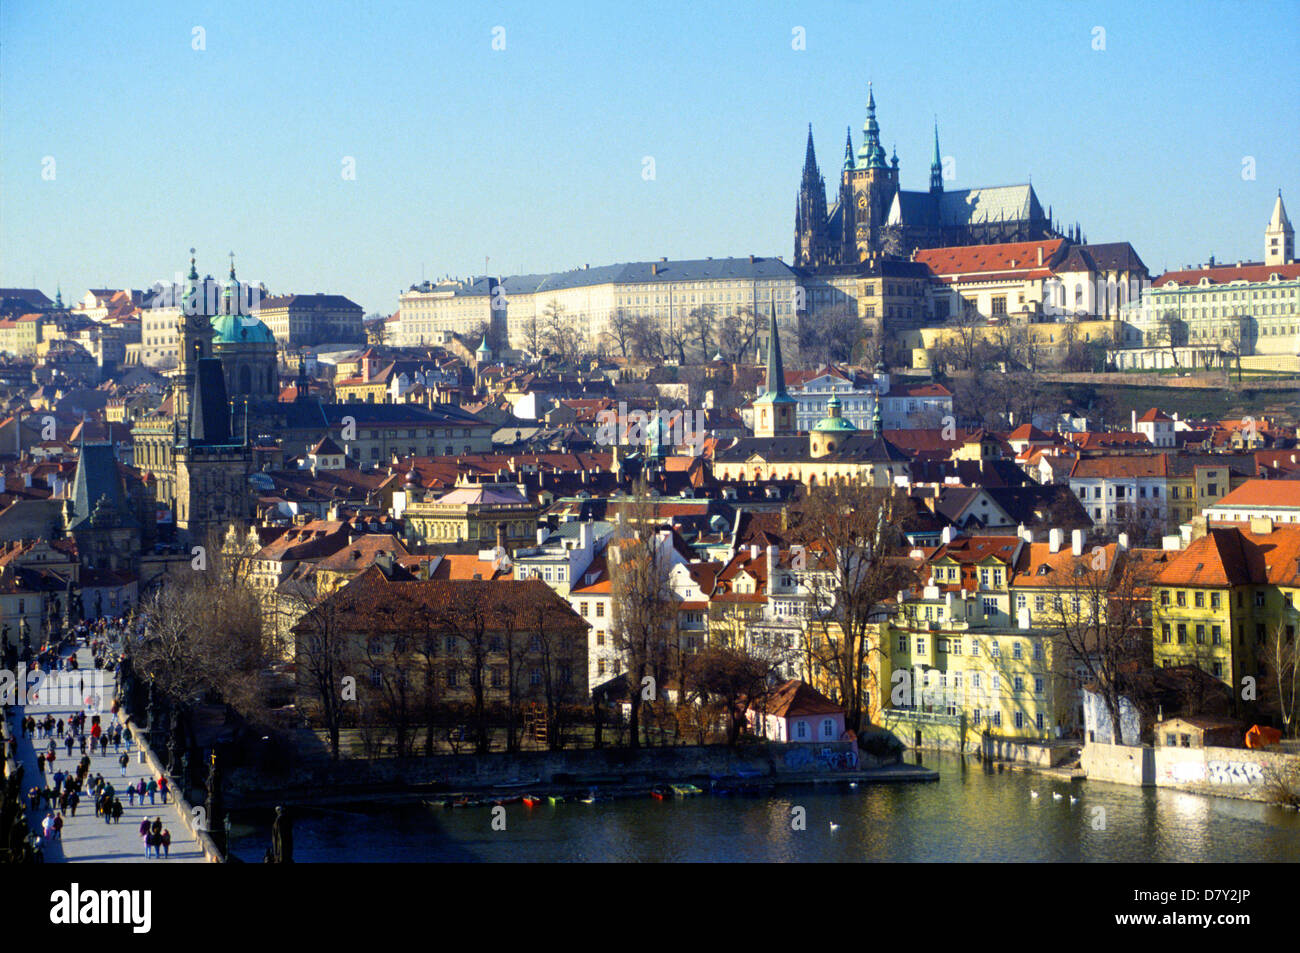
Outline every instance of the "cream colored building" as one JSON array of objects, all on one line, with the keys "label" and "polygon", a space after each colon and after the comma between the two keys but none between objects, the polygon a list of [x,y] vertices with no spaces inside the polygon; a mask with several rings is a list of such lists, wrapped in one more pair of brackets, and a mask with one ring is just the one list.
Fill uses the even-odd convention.
[{"label": "cream colored building", "polygon": [[507,337],[510,348],[528,348],[534,326],[543,338],[552,304],[561,309],[564,319],[582,332],[587,346],[618,350],[610,333],[616,320],[645,317],[665,326],[686,324],[695,308],[709,307],[718,322],[746,307],[765,317],[774,299],[781,326],[793,328],[798,311],[813,314],[840,306],[857,311],[857,278],[851,274],[820,276],[801,275],[779,258],[737,258],[640,262],[578,269],[554,274],[495,277],[479,276],[463,281],[426,282],[401,295],[395,345],[412,346],[431,343],[447,331],[471,338],[487,326]]}]

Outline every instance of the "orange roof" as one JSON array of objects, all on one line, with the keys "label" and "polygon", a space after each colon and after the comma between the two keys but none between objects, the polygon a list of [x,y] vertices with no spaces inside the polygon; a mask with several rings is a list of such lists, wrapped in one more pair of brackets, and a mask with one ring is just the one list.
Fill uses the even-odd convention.
[{"label": "orange roof", "polygon": [[1206,278],[1212,284],[1220,284],[1240,280],[1251,282],[1261,282],[1269,280],[1270,275],[1276,273],[1282,280],[1300,278],[1300,263],[1281,265],[1267,265],[1260,263],[1243,264],[1239,267],[1235,265],[1167,272],[1152,281],[1153,287],[1161,287],[1175,281],[1181,286],[1198,284],[1201,278]]},{"label": "orange roof", "polygon": [[1142,417],[1138,418],[1140,422],[1170,421],[1172,418],[1157,408],[1152,408],[1145,413]]},{"label": "orange roof", "polygon": [[1126,455],[1091,457],[1082,457],[1076,460],[1070,472],[1070,479],[1117,479],[1166,477],[1168,473],[1168,456],[1164,454],[1131,454]]},{"label": "orange roof", "polygon": [[[1047,241],[1025,242],[990,245],[962,246],[917,250],[915,260],[927,265],[938,275],[1005,273],[1011,272],[1023,277],[1025,272],[1041,269],[1044,276],[1051,273],[1046,267],[1056,253],[1060,250],[1063,239],[1055,239]],[[1038,258],[1040,249],[1042,254],[1041,263]],[[1003,277],[999,274],[989,277]]]},{"label": "orange roof", "polygon": [[1300,507],[1300,480],[1273,480],[1253,479],[1246,482],[1220,499],[1214,508],[1238,506],[1245,507]]}]

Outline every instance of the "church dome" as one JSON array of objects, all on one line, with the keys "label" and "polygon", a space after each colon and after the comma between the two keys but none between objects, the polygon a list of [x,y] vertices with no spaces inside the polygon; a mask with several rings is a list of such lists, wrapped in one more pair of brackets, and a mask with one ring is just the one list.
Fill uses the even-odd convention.
[{"label": "church dome", "polygon": [[213,317],[211,321],[214,332],[214,345],[251,343],[275,343],[274,335],[266,324],[260,320],[232,314],[221,314]]},{"label": "church dome", "polygon": [[827,416],[823,418],[814,426],[813,430],[820,433],[833,432],[847,433],[856,431],[856,427],[852,423],[841,416],[841,403],[838,396],[832,395],[827,405]]}]

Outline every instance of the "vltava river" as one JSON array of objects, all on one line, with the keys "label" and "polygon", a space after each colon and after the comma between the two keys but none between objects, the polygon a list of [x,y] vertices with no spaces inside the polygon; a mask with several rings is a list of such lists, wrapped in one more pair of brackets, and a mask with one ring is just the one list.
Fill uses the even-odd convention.
[{"label": "vltava river", "polygon": [[[764,798],[699,796],[660,801],[648,798],[538,806],[506,805],[506,829],[493,831],[491,808],[430,809],[421,805],[396,808],[295,809],[294,858],[296,862],[598,861],[837,861],[1300,862],[1300,814],[1258,803],[1090,782],[1067,784],[1024,772],[989,770],[976,761],[927,753],[923,763],[941,772],[940,782],[858,786],[857,790],[790,788]],[[269,815],[235,816],[234,849],[240,860],[259,862],[270,843]],[[804,808],[806,830],[792,830],[795,807]]]}]

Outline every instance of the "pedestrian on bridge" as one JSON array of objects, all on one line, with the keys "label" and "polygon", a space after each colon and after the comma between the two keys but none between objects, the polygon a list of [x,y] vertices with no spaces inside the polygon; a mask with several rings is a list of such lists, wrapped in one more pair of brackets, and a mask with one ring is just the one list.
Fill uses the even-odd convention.
[{"label": "pedestrian on bridge", "polygon": [[158,788],[157,781],[151,777],[147,784],[147,788],[146,789],[152,806],[155,802],[155,795]]},{"label": "pedestrian on bridge", "polygon": [[65,746],[68,758],[71,758],[74,745],[74,739],[70,730],[65,737]]},{"label": "pedestrian on bridge", "polygon": [[159,775],[158,784],[162,804],[166,804],[169,790],[169,783],[166,775]]},{"label": "pedestrian on bridge", "polygon": [[116,824],[120,824],[120,820],[123,813],[123,807],[120,802],[120,798],[114,797],[112,803],[111,809],[113,821]]},{"label": "pedestrian on bridge", "polygon": [[129,762],[129,756],[125,753],[123,753],[119,756],[118,761],[120,768],[120,776],[125,777],[127,773],[127,769]]},{"label": "pedestrian on bridge", "polygon": [[69,808],[69,814],[71,817],[75,817],[78,804],[79,804],[80,796],[78,792],[74,790],[70,793],[68,798]]}]

